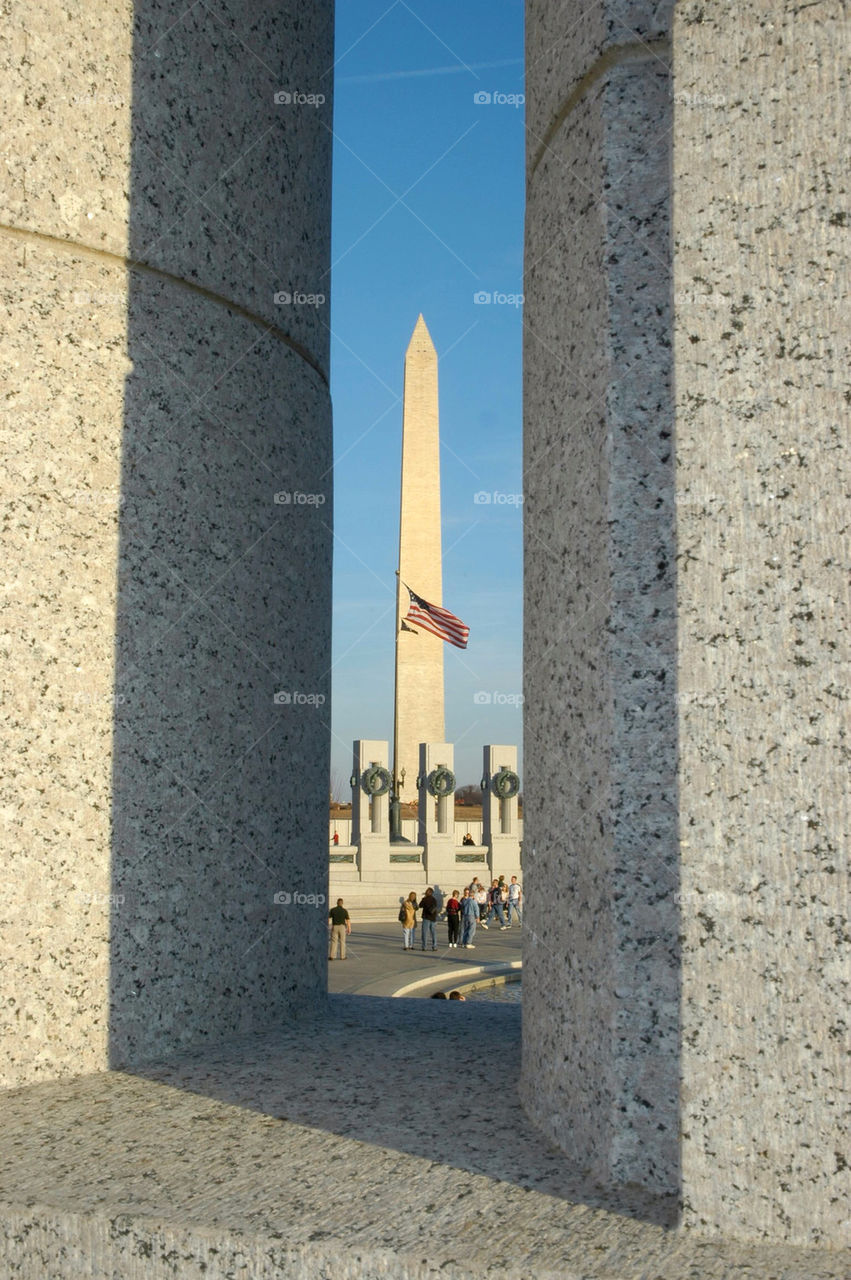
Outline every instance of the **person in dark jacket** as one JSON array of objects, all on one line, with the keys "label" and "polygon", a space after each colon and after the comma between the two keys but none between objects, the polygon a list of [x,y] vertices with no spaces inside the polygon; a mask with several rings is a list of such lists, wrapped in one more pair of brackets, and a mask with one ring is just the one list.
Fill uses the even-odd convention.
[{"label": "person in dark jacket", "polygon": [[339,960],[346,960],[346,938],[351,932],[351,924],[348,911],[344,907],[342,898],[338,898],[336,907],[331,908],[328,913],[329,929],[329,960],[335,960],[335,953],[339,948]]},{"label": "person in dark jacket", "polygon": [[419,905],[422,914],[421,921],[421,933],[422,951],[426,951],[426,938],[430,937],[432,951],[436,951],[436,934],[435,927],[438,915],[438,903],[432,888],[428,887]]},{"label": "person in dark jacket", "polygon": [[448,931],[448,947],[457,949],[460,938],[461,908],[458,889],[455,889],[445,904],[445,908]]},{"label": "person in dark jacket", "polygon": [[502,899],[502,887],[497,879],[493,879],[491,888],[488,892],[488,900],[489,910],[484,924],[487,925],[491,920],[496,915],[501,929],[507,928]]}]

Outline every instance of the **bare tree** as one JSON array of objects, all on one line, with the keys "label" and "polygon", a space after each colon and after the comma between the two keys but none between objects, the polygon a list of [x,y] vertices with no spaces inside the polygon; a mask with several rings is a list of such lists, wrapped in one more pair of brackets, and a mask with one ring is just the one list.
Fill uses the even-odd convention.
[{"label": "bare tree", "polygon": [[351,803],[351,790],[349,784],[349,779],[339,770],[332,770],[330,777],[330,791],[329,798],[331,803],[335,802],[346,805]]}]

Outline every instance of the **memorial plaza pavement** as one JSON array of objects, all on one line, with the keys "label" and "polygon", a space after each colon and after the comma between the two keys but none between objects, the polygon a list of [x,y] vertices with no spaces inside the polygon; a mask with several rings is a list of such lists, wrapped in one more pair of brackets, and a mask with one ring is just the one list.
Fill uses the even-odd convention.
[{"label": "memorial plaza pavement", "polygon": [[[329,999],[310,1016],[285,1023],[273,1034],[248,1037],[132,1072],[113,1071],[21,1088],[5,1095],[0,1204],[7,1231],[0,1248],[0,1276],[28,1280],[83,1275],[94,1280],[210,1280],[267,1278],[347,1280],[500,1277],[510,1280],[839,1280],[851,1273],[850,1253],[702,1240],[672,1228],[674,1204],[631,1187],[612,1200],[528,1121],[519,1104],[520,1005],[432,1001],[429,991],[489,978],[519,964],[522,930],[477,932],[475,952],[402,953],[397,923],[353,917],[348,960],[329,964]],[[391,992],[419,981],[423,998],[391,998]]]}]

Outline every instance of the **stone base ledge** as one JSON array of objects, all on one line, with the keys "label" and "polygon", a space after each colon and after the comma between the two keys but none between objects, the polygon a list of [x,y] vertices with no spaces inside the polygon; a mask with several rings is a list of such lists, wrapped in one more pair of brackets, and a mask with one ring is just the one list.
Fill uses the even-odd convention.
[{"label": "stone base ledge", "polygon": [[[31,1280],[226,1280],[389,1280],[462,1280],[479,1276],[547,1280],[734,1280],[748,1274],[794,1280],[839,1280],[851,1271],[850,1255],[702,1240],[673,1228],[676,1206],[631,1189],[614,1194],[595,1187],[526,1120],[517,1103],[521,1009],[511,1005],[333,996],[315,1016],[291,1023],[271,1035],[249,1037],[135,1072],[110,1072],[9,1091],[0,1097],[0,1219],[0,1276]],[[494,1100],[505,1102],[505,1126],[493,1125]],[[493,1224],[504,1223],[494,1248]]]},{"label": "stone base ledge", "polygon": [[[282,1280],[303,1280],[331,1276],[344,1280],[356,1277],[384,1277],[400,1274],[393,1270],[398,1260],[391,1250],[380,1249],[348,1255],[343,1242],[335,1240],[290,1244],[279,1235],[252,1237],[226,1231],[206,1231],[124,1215],[113,1217],[57,1213],[46,1206],[36,1206],[24,1213],[0,1205],[4,1240],[0,1247],[0,1275],[18,1280],[79,1280],[176,1280]],[[404,1274],[427,1277],[428,1270],[417,1267]]]}]

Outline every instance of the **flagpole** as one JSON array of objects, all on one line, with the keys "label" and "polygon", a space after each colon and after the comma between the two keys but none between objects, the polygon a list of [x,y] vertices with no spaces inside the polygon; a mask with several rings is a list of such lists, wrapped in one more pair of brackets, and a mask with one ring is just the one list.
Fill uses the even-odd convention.
[{"label": "flagpole", "polygon": [[399,634],[401,627],[402,610],[401,605],[401,583],[400,570],[396,569],[395,574],[397,579],[396,596],[396,629],[394,635],[394,691],[392,761],[391,766],[392,790],[396,797],[401,800],[401,788],[398,774],[399,762],[397,758],[398,746],[398,708],[399,686]]}]

